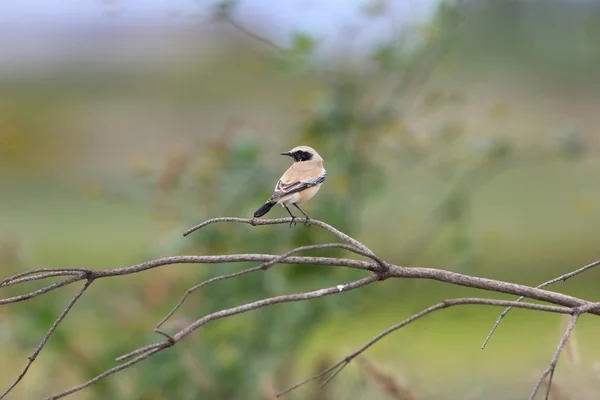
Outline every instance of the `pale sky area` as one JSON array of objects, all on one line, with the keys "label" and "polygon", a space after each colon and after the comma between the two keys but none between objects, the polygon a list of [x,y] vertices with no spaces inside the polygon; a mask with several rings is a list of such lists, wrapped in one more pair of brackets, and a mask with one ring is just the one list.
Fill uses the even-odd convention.
[{"label": "pale sky area", "polygon": [[[0,5],[0,28],[8,26],[15,27],[33,24],[54,25],[63,23],[104,22],[116,13],[119,19],[128,23],[163,21],[170,19],[169,15],[174,13],[186,15],[205,13],[208,7],[218,2],[209,0],[1,0]],[[361,18],[361,9],[372,4],[380,5],[384,4],[388,12],[407,21],[418,20],[429,16],[440,0],[320,0],[239,0],[238,5],[240,18],[248,16],[265,18],[265,23],[270,23],[274,16],[284,25],[291,22],[304,24],[322,29],[335,25],[347,19]]]},{"label": "pale sky area", "polygon": [[[216,2],[208,0],[0,0],[0,51],[5,65],[7,60],[17,61],[22,57],[39,59],[43,53],[52,58],[54,46],[60,47],[72,40],[77,40],[87,35],[110,34],[117,28],[131,28],[159,26],[175,27],[198,23],[209,16],[209,11]],[[319,40],[323,55],[333,50],[356,52],[359,48],[388,40],[406,28],[424,23],[430,19],[441,0],[239,0],[234,17],[239,23],[285,46],[294,31],[308,32]],[[369,17],[365,12],[365,8],[373,5],[386,8],[381,14]],[[53,42],[53,37],[61,37]]]}]

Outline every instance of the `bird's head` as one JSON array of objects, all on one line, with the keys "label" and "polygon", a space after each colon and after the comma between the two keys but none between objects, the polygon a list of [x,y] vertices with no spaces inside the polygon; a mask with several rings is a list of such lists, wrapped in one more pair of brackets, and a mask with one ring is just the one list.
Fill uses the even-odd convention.
[{"label": "bird's head", "polygon": [[289,156],[293,158],[295,162],[303,162],[313,160],[318,161],[322,161],[322,159],[316,151],[312,148],[308,146],[298,146],[287,152],[281,153],[283,155]]}]

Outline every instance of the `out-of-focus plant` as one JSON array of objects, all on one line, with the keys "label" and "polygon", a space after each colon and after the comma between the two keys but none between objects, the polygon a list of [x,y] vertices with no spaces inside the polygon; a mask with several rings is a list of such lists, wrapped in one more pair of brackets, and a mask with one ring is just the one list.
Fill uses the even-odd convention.
[{"label": "out-of-focus plant", "polygon": [[[233,23],[245,34],[268,44],[273,50],[273,60],[282,74],[311,77],[318,85],[304,90],[313,92],[308,101],[299,105],[304,111],[302,120],[287,142],[290,148],[299,144],[312,144],[325,158],[328,177],[323,190],[307,209],[310,214],[354,235],[360,232],[363,205],[372,196],[395,192],[383,186],[393,169],[404,171],[408,188],[426,167],[433,178],[427,185],[443,188],[429,218],[409,242],[404,264],[416,260],[443,227],[450,229],[448,244],[458,264],[469,267],[473,262],[470,210],[472,194],[494,174],[531,158],[527,150],[519,149],[512,139],[500,136],[483,139],[468,138],[462,121],[443,118],[428,132],[416,131],[406,118],[405,105],[418,103],[426,113],[464,105],[465,94],[428,85],[429,77],[438,70],[448,48],[454,45],[465,25],[464,18],[470,11],[462,6],[442,5],[437,16],[424,32],[424,44],[408,50],[401,45],[403,37],[379,47],[371,56],[379,85],[350,71],[323,70],[316,67],[313,57],[319,43],[307,33],[294,32],[289,48],[281,47],[239,26],[234,19],[235,2],[227,1],[217,5],[216,20]],[[193,341],[184,354],[179,348],[157,358],[162,370],[170,371],[153,382],[158,391],[171,397],[244,398],[259,398],[258,384],[269,378],[282,385],[289,379],[288,352],[296,347],[298,336],[290,333],[309,330],[321,323],[332,313],[351,312],[359,294],[352,292],[342,297],[326,298],[317,301],[269,308],[220,322]],[[232,123],[213,141],[205,141],[192,161],[176,151],[166,160],[164,170],[156,175],[159,212],[167,206],[190,225],[202,218],[228,215],[248,216],[269,196],[280,173],[266,167],[258,142],[243,134],[244,124]],[[319,285],[353,279],[356,272],[351,270],[328,271],[315,267],[303,266],[299,268],[284,267],[203,288],[181,311],[182,318],[191,318],[214,309]],[[323,232],[301,226],[255,230],[232,225],[213,226],[185,241],[186,248],[202,254],[234,252],[257,252],[282,253],[291,248],[321,241]],[[569,156],[581,154],[582,146],[569,135],[559,135],[559,148]],[[172,301],[190,285],[188,281],[170,283],[169,292],[175,294],[164,302],[165,312],[172,305]],[[490,118],[502,120],[510,113],[509,107],[499,103],[490,112]],[[201,371],[202,383],[193,387],[183,383],[195,379],[193,369]],[[193,279],[224,272],[203,268]],[[180,361],[191,353],[194,367]],[[274,377],[264,376],[278,370]]]},{"label": "out-of-focus plant", "polygon": [[[585,138],[574,129],[561,130],[541,143],[548,151],[532,155],[531,150],[521,146],[513,136],[501,134],[477,138],[468,135],[461,117],[436,116],[440,110],[460,110],[469,94],[435,85],[430,78],[445,66],[448,49],[460,48],[459,55],[468,53],[465,43],[500,46],[505,39],[473,34],[504,29],[501,22],[491,27],[485,10],[505,9],[500,20],[508,20],[517,5],[459,6],[442,3],[436,18],[423,29],[423,44],[404,48],[405,39],[402,35],[372,51],[373,73],[359,74],[346,70],[322,70],[313,59],[319,41],[305,32],[294,32],[287,48],[268,42],[278,72],[317,83],[303,90],[303,119],[292,130],[286,145],[311,144],[325,157],[328,179],[316,198],[306,206],[309,214],[353,235],[360,235],[363,207],[369,198],[384,194],[396,196],[395,187],[403,186],[404,197],[424,190],[437,192],[438,203],[431,206],[431,215],[402,247],[407,249],[402,264],[415,262],[444,228],[450,231],[446,244],[452,251],[452,261],[465,268],[474,265],[471,208],[472,195],[492,177],[506,169],[561,156],[575,161],[585,155]],[[142,374],[135,388],[149,388],[140,397],[244,399],[258,398],[260,382],[273,378],[281,388],[289,377],[288,353],[297,347],[298,331],[308,332],[332,314],[350,313],[361,296],[368,295],[370,287],[360,293],[352,292],[318,301],[277,306],[215,323],[213,328],[193,337],[185,349],[176,348],[157,357],[153,363],[159,373]],[[155,195],[156,214],[191,225],[208,216],[249,216],[269,195],[282,171],[269,168],[264,160],[272,155],[261,153],[258,141],[243,133],[243,124],[231,123],[218,136],[193,149],[172,148],[160,170],[145,169],[130,190],[137,192],[129,198],[141,202]],[[309,265],[297,268],[281,266],[262,273],[208,286],[195,294],[177,316],[185,320],[218,308],[236,305],[241,302],[353,279],[355,270],[326,271]],[[323,232],[301,226],[252,229],[231,225],[213,226],[185,240],[179,237],[181,226],[167,228],[174,246],[202,254],[237,252],[285,252],[291,248],[323,241]],[[189,286],[189,279],[200,280],[218,272],[213,268],[189,271],[179,280],[164,278],[145,289],[145,297],[160,305],[165,313]],[[3,122],[0,131],[0,156],[22,162],[23,127]],[[510,105],[499,102],[489,110],[489,117],[499,125],[510,116]],[[416,107],[433,120],[426,128],[415,127],[407,114]],[[220,4],[215,13],[219,20],[232,21],[235,2],[229,1]],[[42,304],[35,330],[46,330],[54,309]],[[86,366],[85,374],[92,376],[113,362],[107,356],[105,365]],[[386,11],[382,1],[363,11],[374,17]],[[106,398],[110,393],[104,383],[91,388]],[[584,32],[592,39],[594,28],[587,25]],[[119,343],[124,348],[115,350],[115,355],[128,350],[127,343]],[[401,171],[401,182],[389,180]],[[141,332],[149,331],[147,326],[133,326]],[[428,181],[420,180],[425,169]],[[274,377],[263,376],[277,370]]]}]

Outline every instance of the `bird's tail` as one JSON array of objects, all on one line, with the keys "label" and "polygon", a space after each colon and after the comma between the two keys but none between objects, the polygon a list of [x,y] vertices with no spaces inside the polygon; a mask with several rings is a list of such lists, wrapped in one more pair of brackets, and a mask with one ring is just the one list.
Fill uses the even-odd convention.
[{"label": "bird's tail", "polygon": [[261,206],[258,210],[254,212],[254,217],[261,217],[271,210],[270,209],[277,203],[273,202],[266,202],[265,204]]}]

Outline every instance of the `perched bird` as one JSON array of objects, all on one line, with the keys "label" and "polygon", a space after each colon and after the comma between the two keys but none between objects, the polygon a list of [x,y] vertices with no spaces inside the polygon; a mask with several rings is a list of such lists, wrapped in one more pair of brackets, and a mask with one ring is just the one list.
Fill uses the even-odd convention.
[{"label": "perched bird", "polygon": [[306,217],[307,223],[310,218],[298,205],[311,199],[318,191],[326,176],[326,171],[323,166],[323,160],[315,150],[307,146],[298,146],[287,152],[280,154],[292,157],[294,162],[283,175],[277,183],[275,187],[273,195],[254,213],[254,217],[260,217],[264,215],[276,204],[280,204],[285,208],[292,218],[292,223],[296,217],[287,206],[293,205]]}]

